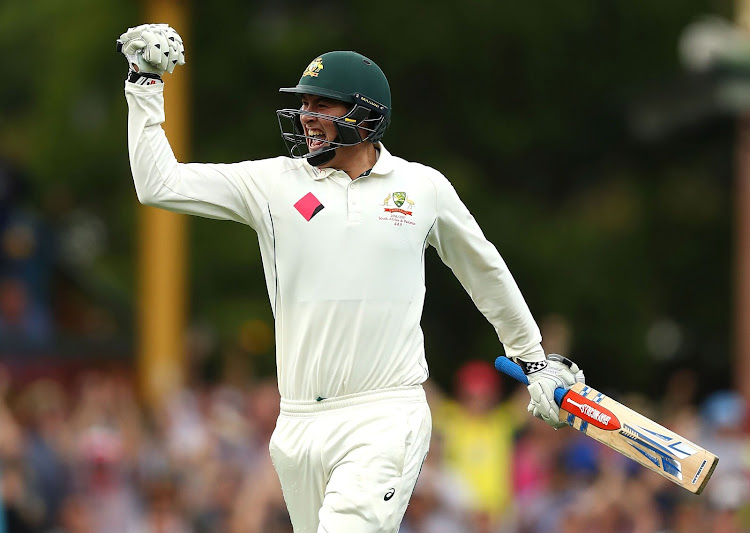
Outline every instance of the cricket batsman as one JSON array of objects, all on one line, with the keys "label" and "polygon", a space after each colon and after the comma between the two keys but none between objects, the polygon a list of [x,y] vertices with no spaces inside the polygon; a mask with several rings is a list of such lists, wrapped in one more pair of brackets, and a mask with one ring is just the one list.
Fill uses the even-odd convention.
[{"label": "cricket batsman", "polygon": [[244,223],[257,233],[270,303],[275,319],[277,376],[281,398],[280,415],[269,445],[295,533],[370,533],[397,532],[429,447],[432,419],[422,386],[429,374],[420,322],[425,294],[424,255],[428,245],[434,247],[496,331],[507,355],[522,365],[529,378],[530,412],[554,426],[560,426],[553,390],[584,379],[576,365],[560,357],[544,357],[540,332],[509,270],[495,247],[488,241],[448,180],[438,170],[391,155],[381,141],[391,119],[391,92],[385,75],[375,62],[353,51],[334,51],[315,56],[303,71],[296,85],[279,90],[295,96],[300,106],[276,112],[290,156],[225,164],[185,164],[177,161],[161,126],[165,120],[162,76],[185,62],[183,42],[175,30],[164,24],[145,24],[126,30],[117,42],[129,65],[125,93],[129,109],[128,130],[129,159],[139,202],[177,212]]}]

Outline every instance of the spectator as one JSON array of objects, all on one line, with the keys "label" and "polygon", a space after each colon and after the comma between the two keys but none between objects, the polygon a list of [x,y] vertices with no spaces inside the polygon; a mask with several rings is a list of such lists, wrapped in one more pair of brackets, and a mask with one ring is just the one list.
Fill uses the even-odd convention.
[{"label": "spectator", "polygon": [[30,489],[27,480],[27,472],[20,458],[4,460],[0,480],[0,492],[3,498],[4,523],[9,533],[35,533],[40,531],[43,518],[43,507],[41,502]]},{"label": "spectator", "polygon": [[67,399],[65,392],[58,383],[50,379],[41,379],[29,384],[20,399],[19,404],[20,413],[26,429],[24,449],[27,463],[30,469],[30,483],[39,495],[44,505],[46,527],[50,527],[61,511],[61,506],[71,488],[71,477],[68,461],[71,450],[71,435],[66,425],[67,415],[66,409]]},{"label": "spectator", "polygon": [[34,303],[30,296],[29,289],[21,278],[7,277],[0,280],[0,342],[5,345],[18,345],[43,344],[50,340],[52,327],[49,316],[42,307]]},{"label": "spectator", "polygon": [[27,187],[27,180],[19,169],[6,160],[0,159],[0,346],[7,345],[11,340],[15,343],[41,343],[47,341],[52,331],[51,307],[49,289],[55,248],[52,235],[37,216],[22,206]]},{"label": "spectator", "polygon": [[473,532],[470,520],[471,498],[472,492],[462,477],[446,466],[443,440],[440,432],[433,432],[430,449],[415,487],[414,492],[399,533],[436,533]]},{"label": "spectator", "polygon": [[61,504],[57,522],[58,526],[46,533],[98,533],[94,528],[92,513],[90,507],[92,503],[82,495],[75,493],[70,493]]},{"label": "spectator", "polygon": [[717,531],[731,533],[750,530],[750,520],[748,516],[750,509],[750,437],[745,426],[748,416],[746,400],[737,392],[728,390],[715,392],[707,398],[702,407],[702,417],[707,433],[701,442],[721,459],[704,493],[709,500],[714,516],[713,520],[717,525]]},{"label": "spectator", "polygon": [[[127,533],[192,533],[193,529],[186,519],[186,512],[180,506],[178,489],[174,479],[170,476],[164,476],[157,479],[153,479],[146,483],[144,494],[146,505],[146,511],[141,523],[135,527],[133,531]],[[222,530],[216,528],[217,532]]]},{"label": "spectator", "polygon": [[446,400],[436,409],[435,422],[436,431],[442,435],[444,444],[446,465],[460,476],[466,485],[473,489],[473,511],[476,522],[496,524],[510,507],[512,494],[512,458],[514,437],[519,425],[518,416],[527,414],[500,403],[502,393],[500,375],[491,364],[485,361],[471,361],[462,366],[457,373],[455,383],[456,401]]},{"label": "spectator", "polygon": [[291,522],[284,502],[280,483],[267,452],[271,435],[274,429],[276,420],[279,414],[279,392],[275,380],[265,380],[256,384],[249,396],[248,414],[251,425],[251,458],[245,471],[240,491],[232,509],[230,533],[264,533],[269,532],[292,533]]}]

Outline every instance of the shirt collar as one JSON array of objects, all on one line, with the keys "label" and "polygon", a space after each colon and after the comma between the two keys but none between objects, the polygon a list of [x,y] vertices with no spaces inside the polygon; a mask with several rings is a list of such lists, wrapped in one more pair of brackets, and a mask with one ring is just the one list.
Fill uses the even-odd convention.
[{"label": "shirt collar", "polygon": [[[370,171],[370,175],[376,174],[381,175],[387,174],[393,170],[393,157],[387,150],[381,142],[377,143],[378,154],[378,158],[375,164]],[[305,160],[304,163],[315,181],[326,178],[338,169],[328,168],[320,169],[309,164],[308,160]]]},{"label": "shirt collar", "polygon": [[394,166],[393,162],[394,158],[386,149],[382,142],[378,142],[379,156],[375,164],[371,170],[371,174],[380,174],[382,175],[387,174],[392,171]]}]

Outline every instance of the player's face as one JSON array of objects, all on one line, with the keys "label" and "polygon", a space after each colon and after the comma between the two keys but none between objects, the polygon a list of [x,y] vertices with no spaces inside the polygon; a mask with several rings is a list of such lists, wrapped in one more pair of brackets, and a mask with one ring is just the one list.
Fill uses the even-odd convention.
[{"label": "player's face", "polygon": [[[329,145],[329,141],[335,140],[337,133],[334,123],[332,121],[310,116],[302,115],[300,118],[304,130],[304,134],[309,137],[314,137],[314,139],[307,138],[307,146],[310,153]],[[339,117],[345,115],[349,110],[349,105],[343,102],[314,95],[303,95],[301,99],[302,101],[301,110],[306,111]]]}]

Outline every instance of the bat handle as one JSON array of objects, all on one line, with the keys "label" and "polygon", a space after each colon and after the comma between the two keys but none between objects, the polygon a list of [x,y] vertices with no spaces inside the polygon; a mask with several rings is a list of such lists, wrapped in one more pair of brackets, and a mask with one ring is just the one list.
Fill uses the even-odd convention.
[{"label": "bat handle", "polygon": [[[505,356],[499,356],[495,362],[495,368],[499,371],[526,385],[529,384],[527,376],[523,372],[522,368],[517,364]],[[555,391],[555,401],[559,407],[562,403],[567,390],[566,389],[557,387]]]}]

